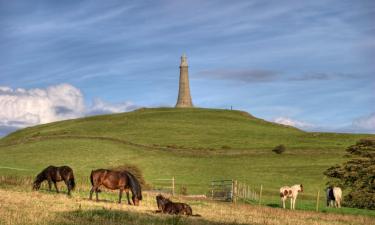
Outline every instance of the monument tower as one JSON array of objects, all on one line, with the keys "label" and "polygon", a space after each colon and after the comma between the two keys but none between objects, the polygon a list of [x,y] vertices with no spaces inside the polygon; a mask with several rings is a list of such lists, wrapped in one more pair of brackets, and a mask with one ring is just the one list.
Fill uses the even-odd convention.
[{"label": "monument tower", "polygon": [[182,57],[181,55],[180,72],[179,87],[179,91],[178,98],[175,108],[186,108],[193,107],[192,101],[190,93],[189,81],[188,72],[188,67],[187,58],[185,54],[184,53]]}]

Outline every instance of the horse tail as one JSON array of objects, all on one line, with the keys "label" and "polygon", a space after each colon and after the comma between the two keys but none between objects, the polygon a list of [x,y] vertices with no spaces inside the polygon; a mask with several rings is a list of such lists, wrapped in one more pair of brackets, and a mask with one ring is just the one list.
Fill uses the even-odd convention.
[{"label": "horse tail", "polygon": [[92,169],[90,176],[90,181],[92,186],[94,186],[93,177],[93,172],[94,172]]},{"label": "horse tail", "polygon": [[75,181],[73,173],[72,176],[69,178],[68,183],[71,188],[71,190],[74,190],[75,186],[76,186]]},{"label": "horse tail", "polygon": [[134,175],[127,171],[125,173],[128,178],[129,182],[129,185],[131,189],[133,196],[135,195],[136,196],[138,200],[142,200],[141,186],[140,184]]}]

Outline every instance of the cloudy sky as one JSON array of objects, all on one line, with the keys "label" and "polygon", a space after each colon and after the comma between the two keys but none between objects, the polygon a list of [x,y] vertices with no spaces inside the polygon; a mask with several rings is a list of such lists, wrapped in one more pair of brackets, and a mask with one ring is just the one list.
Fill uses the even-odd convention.
[{"label": "cloudy sky", "polygon": [[346,1],[339,0],[295,1],[239,1],[216,0],[208,1],[176,1],[172,0],[156,1],[17,1],[0,0],[0,136],[22,127],[59,120],[103,113],[112,113],[132,110],[138,107],[174,106],[177,98],[179,69],[179,58],[184,52],[188,55],[191,89],[194,104],[199,107],[218,108],[232,108],[246,111],[260,118],[299,127],[306,130],[375,133],[375,4],[372,0]]}]

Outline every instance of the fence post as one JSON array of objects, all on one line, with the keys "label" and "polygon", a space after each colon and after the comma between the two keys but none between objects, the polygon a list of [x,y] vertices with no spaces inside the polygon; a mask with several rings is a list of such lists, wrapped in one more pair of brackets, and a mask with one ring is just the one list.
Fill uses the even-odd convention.
[{"label": "fence post", "polygon": [[319,200],[320,190],[318,190],[317,197],[316,210],[317,212],[319,209]]},{"label": "fence post", "polygon": [[260,188],[259,201],[259,205],[261,205],[262,195],[262,188],[263,190],[262,184]]},{"label": "fence post", "polygon": [[235,205],[237,202],[237,197],[238,185],[237,180],[234,180],[233,183],[233,191],[232,189],[233,195],[233,201]]}]

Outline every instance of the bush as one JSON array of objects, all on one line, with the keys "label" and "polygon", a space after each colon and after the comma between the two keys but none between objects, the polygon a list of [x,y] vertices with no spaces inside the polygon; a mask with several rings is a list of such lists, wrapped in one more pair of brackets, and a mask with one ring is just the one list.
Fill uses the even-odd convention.
[{"label": "bush", "polygon": [[227,145],[224,145],[220,148],[227,150],[231,149],[231,147]]},{"label": "bush", "polygon": [[120,171],[127,171],[134,175],[136,177],[140,184],[142,188],[142,189],[146,189],[150,187],[149,186],[146,182],[143,176],[143,174],[140,168],[134,165],[130,164],[123,164],[125,165],[121,165],[114,167],[110,168],[111,170]]},{"label": "bush", "polygon": [[347,148],[348,155],[351,159],[341,165],[332,166],[325,171],[324,174],[331,179],[328,183],[332,184],[333,183],[348,190],[348,194],[344,198],[344,205],[352,207],[375,209],[375,139],[364,139],[359,141],[354,145]]},{"label": "bush", "polygon": [[185,186],[181,186],[180,189],[180,194],[183,195],[187,195],[188,194],[187,187]]},{"label": "bush", "polygon": [[286,151],[286,147],[283,145],[279,145],[275,147],[272,151],[276,153],[277,154],[281,154]]}]

